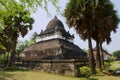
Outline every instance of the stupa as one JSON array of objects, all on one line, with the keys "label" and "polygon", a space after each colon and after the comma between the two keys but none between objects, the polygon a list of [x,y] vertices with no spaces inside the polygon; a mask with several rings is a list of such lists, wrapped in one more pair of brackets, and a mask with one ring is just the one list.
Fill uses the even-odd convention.
[{"label": "stupa", "polygon": [[37,34],[36,43],[28,48],[27,48],[20,54],[20,58],[21,57],[25,59],[33,59],[35,60],[40,59],[38,60],[43,59],[51,60],[56,59],[82,59],[86,58],[86,53],[81,50],[78,46],[73,43],[74,35],[71,35],[68,30],[68,32],[67,33],[62,22],[55,16],[54,19],[49,22],[47,26],[45,31],[41,30],[40,34],[38,36]]},{"label": "stupa", "polygon": [[[39,69],[48,72],[60,73],[65,74],[75,75],[76,73],[74,68],[79,65],[80,61],[87,60],[87,55],[81,48],[74,44],[74,35],[72,35],[68,32],[70,31],[66,31],[62,22],[55,16],[48,24],[45,30],[41,30],[40,34],[37,35],[36,39],[36,43],[22,51],[20,54],[20,59],[25,62],[23,63],[28,65],[31,64],[30,61],[33,61],[32,64],[32,67],[34,63],[34,69]],[[84,64],[83,62],[82,65]],[[36,66],[37,64],[37,67],[35,67]],[[39,66],[38,64],[39,62]],[[30,65],[29,67],[31,67]],[[78,64],[75,64],[76,63]]]}]

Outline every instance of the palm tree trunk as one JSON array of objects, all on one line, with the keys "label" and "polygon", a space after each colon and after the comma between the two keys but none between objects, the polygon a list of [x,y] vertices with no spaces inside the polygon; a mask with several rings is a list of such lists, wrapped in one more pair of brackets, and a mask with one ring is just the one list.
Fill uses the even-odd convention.
[{"label": "palm tree trunk", "polygon": [[91,38],[89,36],[88,40],[89,48],[89,67],[91,68],[92,74],[95,74],[96,73],[95,66],[95,62],[93,53],[92,44]]},{"label": "palm tree trunk", "polygon": [[101,65],[101,60],[100,53],[99,42],[97,38],[96,43],[97,50],[96,61],[96,67],[100,69],[101,70],[102,70]]},{"label": "palm tree trunk", "polygon": [[100,43],[100,47],[101,55],[101,65],[105,66],[104,65],[104,57],[102,47],[102,43]]}]

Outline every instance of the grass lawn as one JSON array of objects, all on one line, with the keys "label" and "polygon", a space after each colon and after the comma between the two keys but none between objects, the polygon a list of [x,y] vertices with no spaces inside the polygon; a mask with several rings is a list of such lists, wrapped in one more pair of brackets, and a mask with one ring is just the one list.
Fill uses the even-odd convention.
[{"label": "grass lawn", "polygon": [[41,72],[27,71],[14,71],[12,72],[1,72],[0,75],[0,80],[80,80],[77,78],[71,77],[59,75],[47,73]]},{"label": "grass lawn", "polygon": [[110,67],[111,69],[116,70],[120,70],[120,61],[115,61],[115,63],[114,61]]},{"label": "grass lawn", "polygon": [[[67,76],[60,75],[47,73],[38,71],[37,72],[33,71],[0,71],[0,80],[87,80],[84,78],[78,78]],[[114,76],[100,75],[92,75],[90,78],[90,80],[120,80],[120,76]],[[120,69],[120,63],[116,62],[114,62],[112,66],[109,68],[114,69]]]}]

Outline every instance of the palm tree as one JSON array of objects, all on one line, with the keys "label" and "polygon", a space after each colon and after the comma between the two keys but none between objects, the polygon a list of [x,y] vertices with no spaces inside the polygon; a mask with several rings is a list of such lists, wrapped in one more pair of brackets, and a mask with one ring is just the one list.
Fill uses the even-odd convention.
[{"label": "palm tree", "polygon": [[96,4],[94,4],[95,2],[92,0],[70,0],[70,1],[67,5],[65,10],[64,15],[65,16],[67,20],[67,24],[68,24],[70,28],[73,27],[74,27],[76,31],[83,40],[84,40],[88,39],[89,51],[89,66],[91,67],[92,73],[95,73],[95,65],[93,53],[92,47],[92,43],[91,40],[93,32],[95,27],[94,28],[93,17],[94,17],[93,10],[97,3],[96,1]]},{"label": "palm tree", "polygon": [[67,4],[64,14],[65,18],[66,16],[67,23],[71,29],[71,27],[74,27],[76,31],[80,36],[83,40],[89,39],[88,40],[90,53],[89,54],[89,66],[91,67],[92,71],[93,74],[95,72],[95,68],[93,55],[92,46],[91,38],[93,38],[96,42],[96,44],[98,48],[97,61],[97,65],[98,63],[99,68],[101,68],[101,64],[99,48],[99,44],[102,44],[105,40],[108,44],[111,40],[110,35],[111,31],[116,31],[117,25],[119,21],[118,16],[117,18],[116,12],[113,8],[113,6],[109,0],[69,0],[71,1]]},{"label": "palm tree", "polygon": [[96,63],[100,69],[101,67],[101,62],[102,62],[102,65],[103,63],[103,61],[101,61],[101,60],[100,55],[100,48],[99,50],[100,44],[101,44],[106,41],[108,45],[111,41],[111,37],[110,36],[112,31],[115,32],[116,32],[117,26],[119,21],[119,17],[118,19],[116,12],[113,8],[113,7],[112,3],[108,0],[100,0],[98,3],[98,4],[95,9],[94,13],[95,19],[95,21],[97,21],[95,24],[95,30],[92,37],[94,37],[92,38],[96,41],[97,53]]},{"label": "palm tree", "polygon": [[104,57],[103,52],[102,43],[100,43],[100,48],[101,60],[101,65],[104,66]]}]

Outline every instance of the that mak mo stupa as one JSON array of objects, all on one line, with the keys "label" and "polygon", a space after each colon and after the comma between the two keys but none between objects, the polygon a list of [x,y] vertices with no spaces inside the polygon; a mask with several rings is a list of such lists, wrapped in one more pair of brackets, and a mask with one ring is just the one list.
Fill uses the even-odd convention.
[{"label": "that mak mo stupa", "polygon": [[22,65],[23,66],[29,69],[39,70],[47,72],[57,73],[60,74],[64,74],[68,75],[77,76],[79,72],[79,67],[85,65],[86,65],[87,55],[84,51],[81,50],[78,46],[73,43],[74,35],[71,35],[68,30],[68,32],[66,31],[62,22],[55,16],[48,24],[45,30],[41,30],[40,34],[37,35],[36,39],[36,43],[28,48],[27,48],[23,51],[20,54],[20,60],[23,62]]}]

